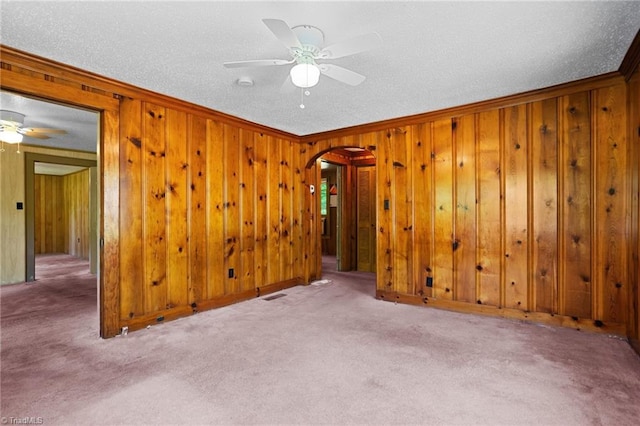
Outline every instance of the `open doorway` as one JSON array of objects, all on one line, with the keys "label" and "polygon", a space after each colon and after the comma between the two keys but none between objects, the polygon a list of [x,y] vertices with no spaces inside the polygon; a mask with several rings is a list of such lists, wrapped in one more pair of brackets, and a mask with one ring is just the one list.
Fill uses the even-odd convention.
[{"label": "open doorway", "polygon": [[3,204],[2,216],[3,234],[2,243],[2,266],[9,266],[0,278],[2,284],[30,282],[40,278],[36,270],[38,259],[45,260],[51,267],[41,274],[43,278],[63,278],[65,274],[77,275],[79,265],[91,277],[91,292],[97,293],[100,258],[98,249],[99,191],[97,160],[100,113],[42,100],[2,90],[0,94],[3,137],[0,149],[0,160],[2,167],[0,186],[3,198],[12,202]]},{"label": "open doorway", "polygon": [[[66,164],[69,160],[62,157],[56,157],[58,163],[50,163],[39,161],[33,162],[33,251],[35,267],[35,274],[29,276],[39,280],[43,275],[50,276],[52,269],[64,274],[65,269],[59,269],[59,265],[65,263],[74,264],[73,271],[68,271],[76,275],[79,270],[86,269],[86,273],[96,275],[98,266],[97,251],[97,169],[95,163],[91,166]],[[27,220],[32,220],[30,213]]]},{"label": "open doorway", "polygon": [[318,201],[320,205],[321,227],[322,268],[326,271],[354,271],[375,273],[376,269],[376,176],[375,158],[371,152],[361,148],[338,148],[321,155],[321,169],[320,194]]},{"label": "open doorway", "polygon": [[321,227],[321,242],[323,261],[323,266],[328,269],[335,270],[341,270],[340,262],[342,245],[338,243],[342,239],[341,233],[342,227],[338,225],[342,217],[342,204],[339,200],[338,194],[341,194],[344,190],[342,179],[344,172],[344,166],[322,159],[321,164],[320,203]]}]

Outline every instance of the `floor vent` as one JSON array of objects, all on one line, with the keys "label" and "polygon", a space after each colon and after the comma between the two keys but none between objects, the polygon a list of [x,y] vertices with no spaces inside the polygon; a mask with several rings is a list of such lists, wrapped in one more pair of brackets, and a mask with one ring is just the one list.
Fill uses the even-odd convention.
[{"label": "floor vent", "polygon": [[263,298],[263,300],[268,301],[274,300],[283,297],[287,295],[285,293],[281,293],[279,294],[278,294]]}]

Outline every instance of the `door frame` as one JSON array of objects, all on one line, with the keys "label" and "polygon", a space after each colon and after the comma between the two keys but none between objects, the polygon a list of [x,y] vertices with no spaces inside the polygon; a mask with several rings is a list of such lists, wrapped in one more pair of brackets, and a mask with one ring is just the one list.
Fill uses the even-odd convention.
[{"label": "door frame", "polygon": [[[35,177],[34,166],[36,162],[78,166],[93,168],[97,167],[97,161],[77,158],[64,157],[38,153],[29,152],[25,152],[25,227],[25,282],[36,281],[35,270]],[[92,229],[90,235],[91,253],[94,254],[94,249],[98,244],[98,236],[96,230]],[[93,185],[91,188],[90,202],[94,200]],[[96,205],[95,213],[98,217],[101,215]],[[99,183],[96,183],[97,192],[100,193]],[[90,224],[94,224],[94,218],[90,217]],[[98,266],[100,256],[98,252]]]},{"label": "door frame", "polygon": [[20,95],[94,111],[100,114],[97,153],[97,177],[99,189],[98,200],[99,265],[98,283],[99,313],[99,333],[101,337],[113,337],[119,333],[120,304],[119,277],[119,220],[119,164],[120,132],[119,117],[121,96],[114,91],[114,87],[123,87],[114,84],[99,76],[0,45],[3,66],[0,70],[0,89]]},{"label": "door frame", "polygon": [[[342,170],[342,177],[339,172],[337,177],[338,189],[338,215],[337,219],[338,225],[337,246],[337,271],[357,271],[357,225],[356,196],[355,198],[357,168],[363,166],[373,166],[377,176],[378,171],[377,162],[373,151],[369,149],[348,145],[347,146],[333,147],[318,154],[307,163],[308,168],[320,159],[341,166],[338,170]],[[335,154],[331,151],[341,150],[345,148],[360,148],[367,152],[370,158],[359,160],[352,160],[342,155]],[[376,184],[376,230],[378,226],[377,221],[379,217],[378,193]],[[319,212],[320,197],[317,197],[316,208]],[[317,234],[321,235],[321,221],[319,221]],[[320,247],[317,254],[321,259],[322,251]],[[377,256],[375,261],[377,269]],[[351,194],[350,198],[347,193]]]}]

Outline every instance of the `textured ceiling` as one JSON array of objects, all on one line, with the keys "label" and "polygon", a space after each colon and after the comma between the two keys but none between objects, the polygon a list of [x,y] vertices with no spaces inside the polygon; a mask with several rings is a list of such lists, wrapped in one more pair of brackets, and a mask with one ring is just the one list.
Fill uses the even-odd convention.
[{"label": "textured ceiling", "polygon": [[[3,44],[290,133],[304,135],[441,109],[549,86],[617,70],[640,26],[640,6],[639,2],[584,1],[558,2],[241,2],[17,2],[1,0],[1,42]],[[290,66],[226,69],[222,62],[258,59],[289,59],[288,52],[263,23],[262,18],[282,19],[292,26],[304,24],[316,26],[324,32],[326,45],[371,32],[379,33],[384,43],[378,49],[331,61],[368,77],[361,85],[352,87],[323,76],[305,99],[306,109],[298,108],[302,94],[297,90],[282,91]],[[255,80],[252,87],[241,87],[235,83],[242,76]]]},{"label": "textured ceiling", "polygon": [[[62,148],[79,151],[96,152],[98,141],[98,131],[99,113],[38,100],[2,91],[0,95],[0,109],[20,112],[25,115],[24,122],[24,127],[41,127],[65,130],[67,134],[49,134],[50,139],[41,140],[25,136],[23,143],[37,146]],[[4,146],[5,152],[15,151],[6,144]]]}]

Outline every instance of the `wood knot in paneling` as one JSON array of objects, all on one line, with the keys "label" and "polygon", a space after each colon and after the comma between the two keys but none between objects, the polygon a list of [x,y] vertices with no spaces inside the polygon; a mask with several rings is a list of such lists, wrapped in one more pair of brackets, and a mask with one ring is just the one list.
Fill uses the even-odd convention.
[{"label": "wood knot in paneling", "polygon": [[141,148],[142,142],[141,144],[141,139],[138,137],[128,137],[127,139],[135,146],[138,148]]}]

